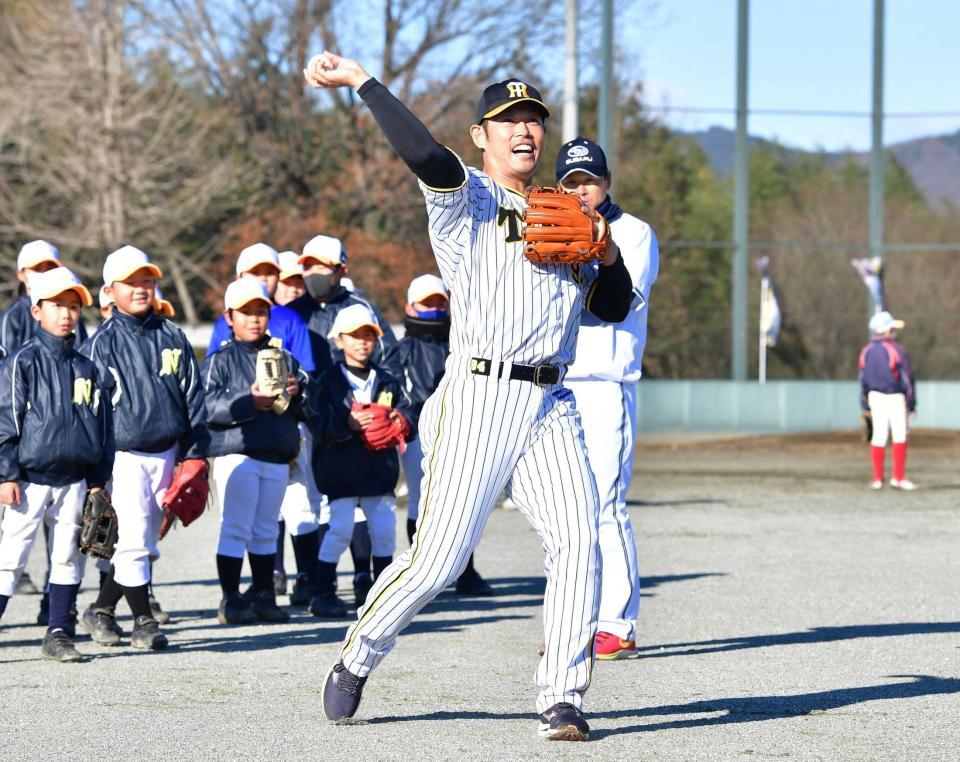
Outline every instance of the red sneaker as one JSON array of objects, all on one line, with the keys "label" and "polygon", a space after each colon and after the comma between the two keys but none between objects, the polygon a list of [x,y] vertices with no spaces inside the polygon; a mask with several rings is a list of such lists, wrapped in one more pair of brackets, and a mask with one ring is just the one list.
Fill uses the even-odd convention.
[{"label": "red sneaker", "polygon": [[600,660],[616,660],[636,657],[637,653],[635,640],[624,640],[613,634],[606,632],[598,631],[595,640],[595,657]]}]

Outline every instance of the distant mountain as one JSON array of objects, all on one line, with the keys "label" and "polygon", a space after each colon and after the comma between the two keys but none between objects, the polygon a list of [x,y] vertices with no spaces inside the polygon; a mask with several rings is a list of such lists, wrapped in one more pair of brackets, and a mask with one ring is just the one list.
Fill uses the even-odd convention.
[{"label": "distant mountain", "polygon": [[[960,131],[953,134],[920,138],[891,145],[887,148],[894,155],[911,177],[916,185],[929,201],[934,204],[946,201],[960,205]],[[705,131],[685,133],[695,140],[706,153],[712,166],[720,175],[727,176],[732,172],[735,134],[731,129],[714,126]],[[791,148],[762,138],[750,137],[751,146],[758,146],[787,155],[806,152],[801,149]],[[841,153],[827,153],[829,157],[840,158]],[[866,161],[867,153],[856,154]]]}]

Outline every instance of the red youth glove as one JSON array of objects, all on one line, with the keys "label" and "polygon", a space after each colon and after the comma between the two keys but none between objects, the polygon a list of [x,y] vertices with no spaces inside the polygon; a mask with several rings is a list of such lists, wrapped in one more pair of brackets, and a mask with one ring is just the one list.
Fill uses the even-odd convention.
[{"label": "red youth glove", "polygon": [[405,449],[406,440],[412,428],[403,414],[390,407],[374,403],[368,404],[354,402],[351,410],[364,410],[374,414],[374,419],[370,424],[359,432],[362,440],[368,450],[377,451],[399,447],[402,453]]},{"label": "red youth glove", "polygon": [[197,519],[205,511],[209,490],[209,465],[205,459],[188,459],[179,463],[174,472],[172,482],[164,497],[162,506],[164,514],[160,530],[160,539],[164,538],[178,518],[185,527]]}]

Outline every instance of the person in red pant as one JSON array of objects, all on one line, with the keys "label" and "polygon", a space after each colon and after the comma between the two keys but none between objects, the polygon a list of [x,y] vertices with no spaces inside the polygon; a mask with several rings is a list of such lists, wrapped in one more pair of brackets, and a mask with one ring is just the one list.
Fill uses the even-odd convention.
[{"label": "person in red pant", "polygon": [[910,360],[903,346],[895,340],[895,332],[904,328],[904,321],[896,320],[888,311],[881,311],[871,318],[869,328],[872,334],[871,341],[861,350],[859,358],[859,378],[861,386],[861,406],[864,411],[869,411],[873,421],[873,433],[871,441],[871,454],[873,469],[872,489],[877,490],[883,488],[885,451],[888,435],[892,438],[893,470],[890,486],[901,490],[916,490],[916,485],[905,477],[908,426],[916,417],[916,398],[915,379]]}]

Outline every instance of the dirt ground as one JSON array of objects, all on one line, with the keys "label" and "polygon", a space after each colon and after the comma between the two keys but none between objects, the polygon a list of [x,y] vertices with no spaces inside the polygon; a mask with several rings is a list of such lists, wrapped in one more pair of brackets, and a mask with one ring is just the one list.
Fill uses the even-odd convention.
[{"label": "dirt ground", "polygon": [[[597,664],[585,704],[593,735],[589,745],[546,745],[535,738],[533,674],[542,627],[542,558],[537,538],[516,510],[496,510],[477,553],[477,566],[499,593],[494,599],[462,599],[447,591],[423,611],[368,683],[355,725],[335,726],[323,721],[318,689],[349,623],[317,621],[300,609],[286,625],[224,628],[213,619],[219,597],[214,563],[217,523],[214,513],[165,541],[157,573],[157,595],[174,616],[168,651],[157,654],[99,647],[82,637],[77,646],[91,658],[82,665],[56,665],[38,659],[37,597],[15,596],[0,626],[0,712],[5,719],[4,758],[35,759],[49,756],[236,759],[524,759],[590,757],[601,759],[956,759],[960,733],[960,434],[920,430],[913,432],[907,474],[921,486],[915,493],[869,491],[869,451],[855,433],[774,437],[648,437],[638,444],[630,503],[643,579],[637,660]],[[41,558],[35,553],[28,568],[41,579]],[[93,597],[91,573],[80,603]],[[399,537],[406,516],[398,509]]]}]

